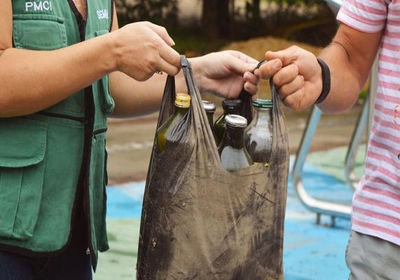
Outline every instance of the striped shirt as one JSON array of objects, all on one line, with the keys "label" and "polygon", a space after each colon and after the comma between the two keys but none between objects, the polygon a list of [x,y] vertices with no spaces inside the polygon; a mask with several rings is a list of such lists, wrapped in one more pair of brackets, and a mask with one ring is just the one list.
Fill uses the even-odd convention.
[{"label": "striped shirt", "polygon": [[352,229],[361,233],[374,236],[396,244],[400,246],[400,0],[346,0],[338,14],[338,20],[347,25],[363,32],[373,33],[384,30],[379,56],[378,85],[374,107],[374,113],[365,166],[365,172],[353,197],[352,220]]}]

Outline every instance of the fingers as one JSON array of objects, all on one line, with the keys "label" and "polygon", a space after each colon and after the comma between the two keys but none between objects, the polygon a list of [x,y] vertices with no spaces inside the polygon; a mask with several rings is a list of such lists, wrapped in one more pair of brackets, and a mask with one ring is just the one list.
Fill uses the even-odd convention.
[{"label": "fingers", "polygon": [[165,60],[161,57],[160,56],[157,69],[155,69],[155,72],[161,71],[166,73],[171,76],[175,76],[179,71],[179,68],[171,64]]},{"label": "fingers", "polygon": [[258,85],[247,82],[245,82],[244,87],[245,90],[252,95],[255,95],[257,93],[258,89]]},{"label": "fingers", "polygon": [[304,78],[302,75],[298,75],[294,80],[287,84],[286,84],[279,88],[279,92],[282,98],[283,99],[287,97],[292,94],[293,94],[299,90],[304,87]]},{"label": "fingers", "polygon": [[294,62],[298,57],[299,50],[300,48],[296,46],[292,46],[284,50],[274,52],[270,51],[267,51],[265,55],[266,60],[270,60],[277,59],[281,60],[283,66],[289,65],[290,64]]},{"label": "fingers", "polygon": [[179,72],[180,64],[180,56],[178,52],[171,47],[175,44],[171,37],[168,34],[165,28],[154,24],[149,22],[144,23],[154,32],[158,35],[159,41],[157,44],[157,49],[159,56],[158,62],[155,71],[161,71],[165,72],[170,75],[174,76]]},{"label": "fingers", "polygon": [[244,76],[243,74],[244,84],[244,89],[249,93],[253,95],[254,95],[257,93],[258,89],[259,78],[254,74],[250,72],[245,72]]},{"label": "fingers", "polygon": [[[167,44],[162,44],[162,45],[159,50],[159,54],[162,60],[163,60],[178,70],[180,69],[180,56],[178,52],[172,48],[166,45]],[[175,72],[174,76],[176,74]]]},{"label": "fingers", "polygon": [[229,50],[225,52],[229,52],[232,55],[236,57],[246,63],[249,64],[254,65],[252,64],[257,64],[258,62],[257,60],[239,51]]},{"label": "fingers", "polygon": [[303,108],[303,102],[305,95],[304,87],[302,87],[292,94],[289,95],[283,99],[283,103],[287,106],[295,110],[299,110]]},{"label": "fingers", "polygon": [[258,84],[259,80],[258,76],[250,72],[245,72],[244,77],[243,75],[245,82],[248,82],[254,84]]},{"label": "fingers", "polygon": [[255,70],[254,73],[258,76],[264,79],[268,79],[276,74],[282,67],[282,63],[280,59],[273,59],[269,61],[268,61],[261,66],[260,68]]},{"label": "fingers", "polygon": [[283,68],[273,76],[273,80],[274,84],[278,87],[280,87],[286,84],[291,82],[298,76],[299,72],[297,65],[293,64],[291,64]]},{"label": "fingers", "polygon": [[257,63],[257,61],[240,52],[236,51],[224,51],[218,54],[222,57],[223,57],[227,64],[226,64],[230,70],[234,73],[242,75],[246,72],[250,72],[251,71],[256,67]]},{"label": "fingers", "polygon": [[150,22],[145,22],[146,25],[161,37],[161,39],[165,42],[170,46],[174,46],[175,44],[175,43],[171,37],[169,35],[167,31],[164,27],[154,24]]}]

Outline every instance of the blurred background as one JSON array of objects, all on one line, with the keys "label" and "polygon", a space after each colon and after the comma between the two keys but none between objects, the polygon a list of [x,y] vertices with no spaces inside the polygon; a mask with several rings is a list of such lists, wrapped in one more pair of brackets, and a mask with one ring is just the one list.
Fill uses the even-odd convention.
[{"label": "blurred background", "polygon": [[[198,56],[211,52],[228,49],[239,50],[259,60],[263,59],[266,51],[283,49],[293,45],[298,45],[316,54],[331,41],[337,29],[335,15],[324,0],[116,0],[120,26],[131,22],[145,20],[165,26],[176,44],[175,49],[188,57]],[[107,189],[108,197],[108,228],[111,250],[100,255],[99,269],[94,278],[98,280],[113,279],[134,279],[143,190],[152,149],[158,113],[131,119],[109,119],[109,129],[107,139],[109,185]],[[305,209],[296,197],[292,183],[289,182],[288,207],[285,228],[285,279],[292,280],[321,279],[345,279],[348,274],[344,261],[344,253],[349,231],[349,221],[345,219],[334,228],[318,226],[315,221],[315,214]],[[357,123],[365,96],[365,92],[360,95],[360,101],[350,110],[340,115],[331,115],[323,114],[320,118],[309,146],[309,162],[314,165],[306,168],[314,176],[309,185],[314,184],[318,180],[318,188],[324,188],[328,197],[333,195],[329,192],[338,185],[345,184],[346,179],[343,174],[343,165],[346,151]],[[289,138],[289,145],[293,160],[300,147],[305,130],[308,126],[311,109],[296,112],[283,107]],[[221,98],[206,94],[202,97],[215,103],[217,107],[214,119],[222,113]],[[267,82],[263,82],[259,89],[259,96],[266,99],[270,96]],[[345,191],[339,195],[350,204],[352,191],[344,187]],[[357,167],[357,173],[361,174],[362,162]],[[357,160],[363,162],[363,150]],[[331,178],[321,185],[325,175]],[[298,219],[302,222],[304,227],[299,226]],[[315,174],[315,165],[319,168]],[[361,143],[365,143],[364,135]]]}]

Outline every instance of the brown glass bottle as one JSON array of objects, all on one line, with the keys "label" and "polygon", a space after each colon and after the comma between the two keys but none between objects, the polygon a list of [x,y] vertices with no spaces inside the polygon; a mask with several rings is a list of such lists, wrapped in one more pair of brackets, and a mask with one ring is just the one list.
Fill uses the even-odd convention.
[{"label": "brown glass bottle", "polygon": [[248,126],[245,131],[245,144],[247,149],[254,163],[261,163],[268,167],[270,159],[272,152],[272,142],[273,138],[272,123],[272,110],[273,104],[271,100],[263,99],[258,99],[253,101],[254,113],[252,122]]},{"label": "brown glass bottle", "polygon": [[224,111],[222,115],[219,116],[215,122],[214,126],[217,146],[219,145],[221,141],[224,134],[225,128],[225,119],[226,115],[231,114],[233,114],[240,115],[242,103],[243,102],[239,99],[225,99],[222,103],[222,107]]},{"label": "brown glass bottle", "polygon": [[206,100],[202,100],[202,103],[207,115],[208,121],[210,125],[214,137],[215,139],[215,133],[214,124],[213,117],[214,119],[214,114],[216,110],[216,108],[215,104],[211,102]]},{"label": "brown glass bottle", "polygon": [[176,93],[175,106],[175,112],[165,123],[161,125],[157,131],[157,145],[159,152],[163,152],[166,146],[167,140],[169,134],[186,113],[190,106],[191,96],[185,93]]},{"label": "brown glass bottle", "polygon": [[237,115],[232,115],[230,114],[225,117],[226,129],[223,137],[219,147],[219,152],[221,160],[222,166],[228,171],[232,172],[252,165],[252,160],[245,147],[244,142],[244,130],[247,125],[247,121],[244,117]]}]

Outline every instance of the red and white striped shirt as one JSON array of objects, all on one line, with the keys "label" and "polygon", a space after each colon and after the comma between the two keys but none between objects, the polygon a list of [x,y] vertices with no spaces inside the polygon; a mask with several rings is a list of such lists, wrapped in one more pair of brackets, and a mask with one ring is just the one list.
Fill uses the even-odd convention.
[{"label": "red and white striped shirt", "polygon": [[374,107],[374,113],[365,166],[365,173],[353,197],[352,222],[352,229],[361,233],[374,236],[396,244],[400,246],[400,0],[346,0],[340,10],[337,19],[343,23],[360,31],[372,33],[384,30],[379,57],[378,85]]}]

